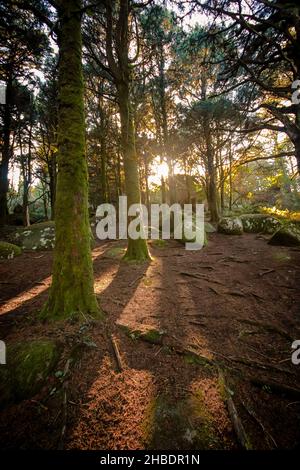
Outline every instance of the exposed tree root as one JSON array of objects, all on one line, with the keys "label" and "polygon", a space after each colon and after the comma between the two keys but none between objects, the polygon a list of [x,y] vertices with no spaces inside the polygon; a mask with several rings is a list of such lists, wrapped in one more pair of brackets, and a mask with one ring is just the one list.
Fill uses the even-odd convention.
[{"label": "exposed tree root", "polygon": [[282,336],[290,341],[294,340],[289,333],[281,328],[278,327],[267,323],[262,322],[249,319],[240,319],[239,322],[244,323],[261,328],[269,332],[273,332],[278,334]]},{"label": "exposed tree root", "polygon": [[272,391],[275,393],[292,397],[299,398],[300,396],[300,389],[299,389],[289,386],[270,380],[263,379],[263,380],[257,377],[248,377],[248,380],[254,385],[261,388],[263,387],[267,387]]},{"label": "exposed tree root", "polygon": [[242,404],[245,409],[248,413],[260,427],[262,430],[265,436],[266,441],[271,449],[275,447],[276,448],[278,447],[276,442],[272,435],[267,431],[264,425],[261,421],[257,416],[253,409],[252,409],[247,405],[246,405],[244,401],[241,401]]}]

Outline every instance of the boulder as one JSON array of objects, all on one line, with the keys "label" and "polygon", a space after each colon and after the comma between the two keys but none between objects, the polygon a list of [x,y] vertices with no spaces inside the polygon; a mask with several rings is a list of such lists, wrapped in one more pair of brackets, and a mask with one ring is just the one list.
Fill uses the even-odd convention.
[{"label": "boulder", "polygon": [[154,344],[162,344],[165,333],[163,330],[159,330],[150,325],[143,324],[137,325],[127,325],[119,323],[117,325],[122,329],[124,333],[132,339],[138,339]]},{"label": "boulder", "polygon": [[24,249],[27,250],[45,250],[54,248],[55,238],[55,226],[53,221],[47,221],[49,222],[38,223],[22,229],[18,229],[16,233],[13,236],[13,241]]},{"label": "boulder", "polygon": [[14,245],[14,244],[3,241],[0,241],[0,259],[12,259],[16,256],[20,255],[22,253],[22,249],[18,246]]},{"label": "boulder", "polygon": [[242,223],[244,232],[251,233],[261,233],[272,234],[280,227],[281,223],[279,220],[272,216],[264,214],[244,214],[240,216]]},{"label": "boulder", "polygon": [[54,369],[60,357],[61,349],[57,343],[46,339],[41,339],[37,340],[29,341],[8,346],[6,353],[6,364],[0,366],[0,405],[4,405],[9,402],[17,402],[35,395],[44,385],[49,375]]},{"label": "boulder", "polygon": [[243,232],[243,225],[241,219],[238,217],[223,217],[219,222],[218,227],[218,231],[225,234],[234,235],[241,235]]},{"label": "boulder", "polygon": [[272,245],[291,246],[300,246],[300,229],[294,225],[287,225],[289,226],[284,226],[279,230],[276,231],[273,235],[268,242],[268,243]]}]

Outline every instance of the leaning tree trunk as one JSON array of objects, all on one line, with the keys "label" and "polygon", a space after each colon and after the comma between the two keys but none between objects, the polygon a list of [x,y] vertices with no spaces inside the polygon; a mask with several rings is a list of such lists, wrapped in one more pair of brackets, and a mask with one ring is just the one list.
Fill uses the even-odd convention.
[{"label": "leaning tree trunk", "polygon": [[[129,86],[125,83],[118,83],[118,95],[121,124],[121,140],[123,153],[125,180],[125,184],[128,206],[129,208],[131,204],[140,204],[141,198],[139,183],[138,165],[136,151],[134,126],[129,94]],[[143,261],[151,258],[150,257],[146,240],[142,238],[139,238],[135,240],[129,237],[127,250],[123,260],[132,261]]]},{"label": "leaning tree trunk", "polygon": [[88,315],[102,318],[97,302],[93,287],[93,273],[90,242],[90,231],[88,209],[88,181],[87,164],[85,154],[85,128],[83,94],[83,82],[81,58],[82,53],[81,30],[81,0],[64,0],[59,2],[58,12],[60,29],[59,34],[59,89],[58,98],[59,102],[58,119],[58,170],[55,215],[56,239],[55,246],[52,284],[48,301],[42,312],[42,316],[51,319],[65,319],[73,317],[85,320]]}]

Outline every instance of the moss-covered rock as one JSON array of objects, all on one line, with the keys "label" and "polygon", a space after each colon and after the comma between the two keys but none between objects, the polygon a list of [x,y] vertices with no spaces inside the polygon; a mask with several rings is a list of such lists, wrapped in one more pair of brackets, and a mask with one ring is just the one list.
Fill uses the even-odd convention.
[{"label": "moss-covered rock", "polygon": [[214,367],[214,365],[213,361],[206,357],[195,352],[188,350],[187,350],[183,352],[183,354],[184,360],[189,364],[193,364],[198,365],[204,367],[210,368]]},{"label": "moss-covered rock", "polygon": [[162,344],[165,332],[157,329],[149,325],[140,325],[136,327],[122,324],[119,323],[118,325],[130,338],[135,339],[140,339],[147,342],[154,344]]},{"label": "moss-covered rock", "polygon": [[268,243],[272,245],[291,246],[300,246],[300,231],[298,227],[294,225],[287,225],[289,226],[284,226],[279,230],[276,231],[270,239]]},{"label": "moss-covered rock", "polygon": [[238,217],[223,217],[219,222],[218,227],[218,231],[225,234],[234,235],[241,235],[243,232],[243,225],[241,219]]},{"label": "moss-covered rock", "polygon": [[0,259],[12,259],[16,256],[20,255],[22,253],[22,249],[20,247],[10,243],[2,241],[0,241]]},{"label": "moss-covered rock", "polygon": [[144,427],[145,441],[150,448],[157,449],[195,449],[200,450],[215,449],[219,449],[223,447],[217,430],[214,425],[213,420],[204,400],[203,393],[199,391],[192,396],[176,401],[167,395],[161,395],[152,400],[147,409],[144,421]]},{"label": "moss-covered rock", "polygon": [[4,405],[8,402],[19,401],[33,396],[42,388],[51,372],[55,367],[60,357],[61,349],[57,343],[46,339],[40,340],[28,341],[24,343],[19,343],[12,345],[8,345],[6,355],[7,365],[0,365],[0,405]]},{"label": "moss-covered rock", "polygon": [[49,221],[32,225],[26,228],[20,229],[13,235],[14,242],[26,250],[45,250],[54,248],[55,238],[55,226],[53,221]]},{"label": "moss-covered rock", "polygon": [[263,214],[244,214],[240,216],[242,223],[244,232],[251,233],[261,233],[272,234],[280,227],[281,223],[279,220],[272,216],[267,215]]}]

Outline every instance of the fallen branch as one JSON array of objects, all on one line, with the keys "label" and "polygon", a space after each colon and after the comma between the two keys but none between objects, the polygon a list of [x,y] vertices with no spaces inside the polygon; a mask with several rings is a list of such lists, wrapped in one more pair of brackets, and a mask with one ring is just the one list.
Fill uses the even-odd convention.
[{"label": "fallen branch", "polygon": [[121,357],[117,343],[115,338],[112,334],[111,339],[111,340],[115,356],[118,367],[119,372],[122,372],[123,370],[123,366]]},{"label": "fallen branch", "polygon": [[269,274],[276,271],[274,270],[276,269],[268,269],[266,270],[258,273],[261,277],[267,274]]}]

